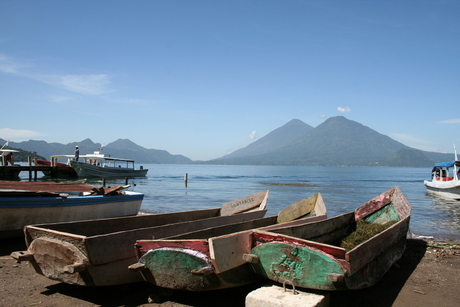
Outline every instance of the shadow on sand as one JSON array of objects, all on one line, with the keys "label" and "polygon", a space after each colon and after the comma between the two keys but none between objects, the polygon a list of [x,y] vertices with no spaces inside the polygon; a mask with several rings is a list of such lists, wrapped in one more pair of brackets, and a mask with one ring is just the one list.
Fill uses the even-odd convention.
[{"label": "shadow on sand", "polygon": [[408,239],[406,249],[400,260],[394,265],[390,269],[377,284],[369,288],[351,291],[346,291],[330,292],[330,306],[374,306],[378,307],[385,306],[392,306],[401,290],[424,256],[427,248],[427,243],[422,240]]}]

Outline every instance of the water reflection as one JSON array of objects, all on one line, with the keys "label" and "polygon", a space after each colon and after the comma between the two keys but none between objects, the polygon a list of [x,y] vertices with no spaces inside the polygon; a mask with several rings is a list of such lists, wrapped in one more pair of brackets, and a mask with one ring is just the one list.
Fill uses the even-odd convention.
[{"label": "water reflection", "polygon": [[431,198],[431,202],[435,211],[436,211],[437,217],[435,220],[436,222],[432,226],[441,233],[460,233],[460,201],[449,199],[443,198],[439,196],[429,193],[427,193],[427,197]]}]

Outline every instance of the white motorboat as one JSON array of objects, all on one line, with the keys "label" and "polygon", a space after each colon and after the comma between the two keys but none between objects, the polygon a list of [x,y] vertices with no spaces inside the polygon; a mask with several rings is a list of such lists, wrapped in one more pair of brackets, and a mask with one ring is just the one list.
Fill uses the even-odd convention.
[{"label": "white motorboat", "polygon": [[436,163],[432,169],[431,180],[425,180],[424,183],[428,191],[443,197],[453,199],[460,200],[460,162],[458,159],[456,151],[455,152],[455,160],[447,162]]}]

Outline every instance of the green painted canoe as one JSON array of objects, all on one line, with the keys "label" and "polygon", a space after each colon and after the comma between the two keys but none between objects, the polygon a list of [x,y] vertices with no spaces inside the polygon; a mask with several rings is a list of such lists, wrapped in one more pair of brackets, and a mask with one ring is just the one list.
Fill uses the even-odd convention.
[{"label": "green painted canoe", "polygon": [[[358,289],[369,287],[375,284],[403,254],[409,225],[411,207],[399,188],[395,187],[362,205],[352,212],[314,223],[291,227],[269,228],[254,230],[251,237],[253,246],[251,252],[245,255],[245,259],[257,273],[264,277],[280,283],[289,282],[297,287],[325,290],[335,290]],[[350,239],[352,234],[356,237],[361,229],[364,235],[348,249],[340,246],[340,241],[345,246],[344,239]],[[374,234],[369,235],[373,229],[377,229]]]},{"label": "green painted canoe", "polygon": [[[251,251],[251,244],[248,239],[253,229],[270,226],[277,227],[284,225],[294,225],[300,223],[304,224],[326,219],[326,207],[319,193],[293,204],[282,211],[283,220],[291,222],[277,223],[279,216],[275,216],[206,229],[157,240],[138,240],[135,247],[140,260],[130,268],[140,271],[146,281],[161,287],[191,291],[204,291],[235,287],[247,284],[261,279],[242,258],[243,254]],[[307,211],[299,207],[299,203],[309,207]]]}]

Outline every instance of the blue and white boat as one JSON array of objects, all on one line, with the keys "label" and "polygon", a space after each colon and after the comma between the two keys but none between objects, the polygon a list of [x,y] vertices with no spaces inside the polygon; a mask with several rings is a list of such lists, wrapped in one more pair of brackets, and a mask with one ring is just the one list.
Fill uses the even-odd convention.
[{"label": "blue and white boat", "polygon": [[424,183],[428,191],[437,195],[447,198],[453,199],[460,200],[460,162],[457,157],[457,153],[455,150],[455,160],[447,162],[436,163],[432,169],[431,180],[425,180]]},{"label": "blue and white boat", "polygon": [[86,220],[137,215],[142,203],[145,194],[124,190],[128,187],[117,186],[112,188],[98,188],[85,184],[70,184],[50,182],[26,182],[0,181],[0,238],[18,237],[22,235],[24,226],[28,225]]}]

